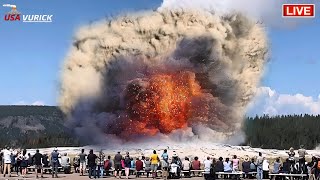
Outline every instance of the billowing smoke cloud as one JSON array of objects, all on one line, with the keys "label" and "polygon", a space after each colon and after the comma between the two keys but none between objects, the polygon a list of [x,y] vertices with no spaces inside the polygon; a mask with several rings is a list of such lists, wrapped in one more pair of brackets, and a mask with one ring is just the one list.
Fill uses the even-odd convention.
[{"label": "billowing smoke cloud", "polygon": [[241,136],[240,128],[246,107],[254,95],[254,91],[261,78],[267,54],[267,43],[264,30],[261,24],[253,22],[242,15],[236,13],[220,16],[208,11],[190,10],[175,10],[161,9],[156,11],[124,16],[81,28],[77,34],[65,62],[62,77],[60,103],[62,109],[68,117],[67,126],[84,139],[91,143],[109,143],[129,141],[163,141],[167,143],[171,142],[198,140],[216,142],[228,142],[239,143]]}]

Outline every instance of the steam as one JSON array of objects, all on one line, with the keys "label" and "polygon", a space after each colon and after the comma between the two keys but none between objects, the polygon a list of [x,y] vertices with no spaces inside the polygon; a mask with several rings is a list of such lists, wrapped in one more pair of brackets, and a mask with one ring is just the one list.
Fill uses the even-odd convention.
[{"label": "steam", "polygon": [[[67,125],[78,136],[89,143],[118,143],[130,141],[139,142],[157,141],[167,143],[185,141],[191,142],[195,141],[226,142],[237,144],[243,140],[240,129],[246,107],[254,95],[262,75],[267,53],[267,43],[263,26],[238,13],[227,14],[222,16],[210,11],[183,9],[170,10],[165,7],[156,11],[124,16],[83,27],[76,34],[74,43],[64,63],[61,84],[60,106],[68,118]],[[146,87],[152,76],[159,74],[176,74],[188,72],[197,82],[201,87],[201,94],[190,98],[191,108],[188,113],[187,126],[168,133],[158,132],[154,135],[142,134],[136,134],[131,130],[136,123],[132,121],[127,108],[128,101],[126,97],[130,86],[139,87],[138,93],[144,93]],[[123,138],[123,133],[129,133],[131,138]]]}]

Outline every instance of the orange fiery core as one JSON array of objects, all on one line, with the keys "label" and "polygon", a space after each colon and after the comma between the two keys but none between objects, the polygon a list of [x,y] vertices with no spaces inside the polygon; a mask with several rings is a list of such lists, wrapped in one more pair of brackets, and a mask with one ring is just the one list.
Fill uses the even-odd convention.
[{"label": "orange fiery core", "polygon": [[127,110],[131,123],[130,134],[135,134],[154,135],[158,132],[168,134],[174,130],[182,128],[186,126],[189,115],[189,111],[191,104],[191,98],[200,94],[201,92],[201,87],[196,81],[194,73],[186,71],[174,74],[157,74],[153,75],[148,78],[146,87],[133,89],[139,91],[135,93],[131,93],[127,106]]}]

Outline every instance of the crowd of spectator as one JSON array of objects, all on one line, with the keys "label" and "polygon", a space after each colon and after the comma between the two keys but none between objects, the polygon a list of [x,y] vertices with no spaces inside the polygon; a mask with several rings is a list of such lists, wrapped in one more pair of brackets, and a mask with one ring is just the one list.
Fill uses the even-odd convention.
[{"label": "crowd of spectator", "polygon": [[[43,168],[50,169],[52,177],[58,178],[59,168],[64,174],[79,173],[81,177],[87,175],[91,178],[98,178],[108,176],[113,176],[117,178],[125,177],[127,179],[131,176],[141,177],[142,174],[148,177],[156,178],[160,171],[162,178],[167,179],[181,178],[182,174],[187,177],[203,174],[206,180],[212,180],[220,178],[240,178],[240,175],[235,175],[231,172],[242,172],[242,178],[256,179],[269,179],[269,173],[274,174],[284,173],[287,174],[306,174],[306,178],[312,177],[316,179],[320,173],[320,159],[314,156],[308,163],[305,158],[307,153],[302,145],[298,151],[298,157],[296,157],[295,150],[291,147],[288,152],[288,157],[283,161],[280,157],[275,159],[271,166],[268,159],[263,156],[261,152],[256,158],[249,158],[249,156],[240,159],[235,155],[231,157],[221,157],[217,158],[208,156],[204,161],[200,161],[198,157],[185,157],[181,159],[174,151],[171,157],[165,149],[159,156],[156,150],[148,156],[133,157],[127,152],[123,154],[117,152],[113,157],[105,155],[102,150],[96,154],[92,149],[87,154],[83,148],[79,154],[74,156],[71,165],[71,159],[67,153],[60,154],[56,147],[49,155],[45,153],[41,154],[38,149],[33,156],[25,150],[13,150],[8,147],[1,151],[0,162],[0,171],[5,178],[6,175],[10,176],[15,173],[19,176],[26,177],[28,167],[33,166],[36,171],[36,178],[44,175]],[[223,172],[223,176],[218,176],[218,172]],[[281,179],[280,175],[274,178]]]}]

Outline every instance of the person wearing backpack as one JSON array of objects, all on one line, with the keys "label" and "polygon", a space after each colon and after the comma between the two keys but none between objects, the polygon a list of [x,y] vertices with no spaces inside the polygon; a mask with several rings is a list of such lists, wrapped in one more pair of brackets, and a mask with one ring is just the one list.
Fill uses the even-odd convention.
[{"label": "person wearing backpack", "polygon": [[136,164],[135,162],[136,166],[136,177],[139,178],[141,173],[140,171],[144,170],[143,169],[143,162],[138,158],[136,158]]},{"label": "person wearing backpack", "polygon": [[124,165],[125,171],[126,179],[129,179],[129,174],[131,166],[131,159],[129,155],[129,152],[127,152],[125,157],[124,160]]},{"label": "person wearing backpack", "polygon": [[105,160],[104,165],[104,169],[106,173],[107,176],[111,174],[109,174],[110,172],[110,170],[112,166],[111,157],[112,156],[108,156],[107,160]]}]

